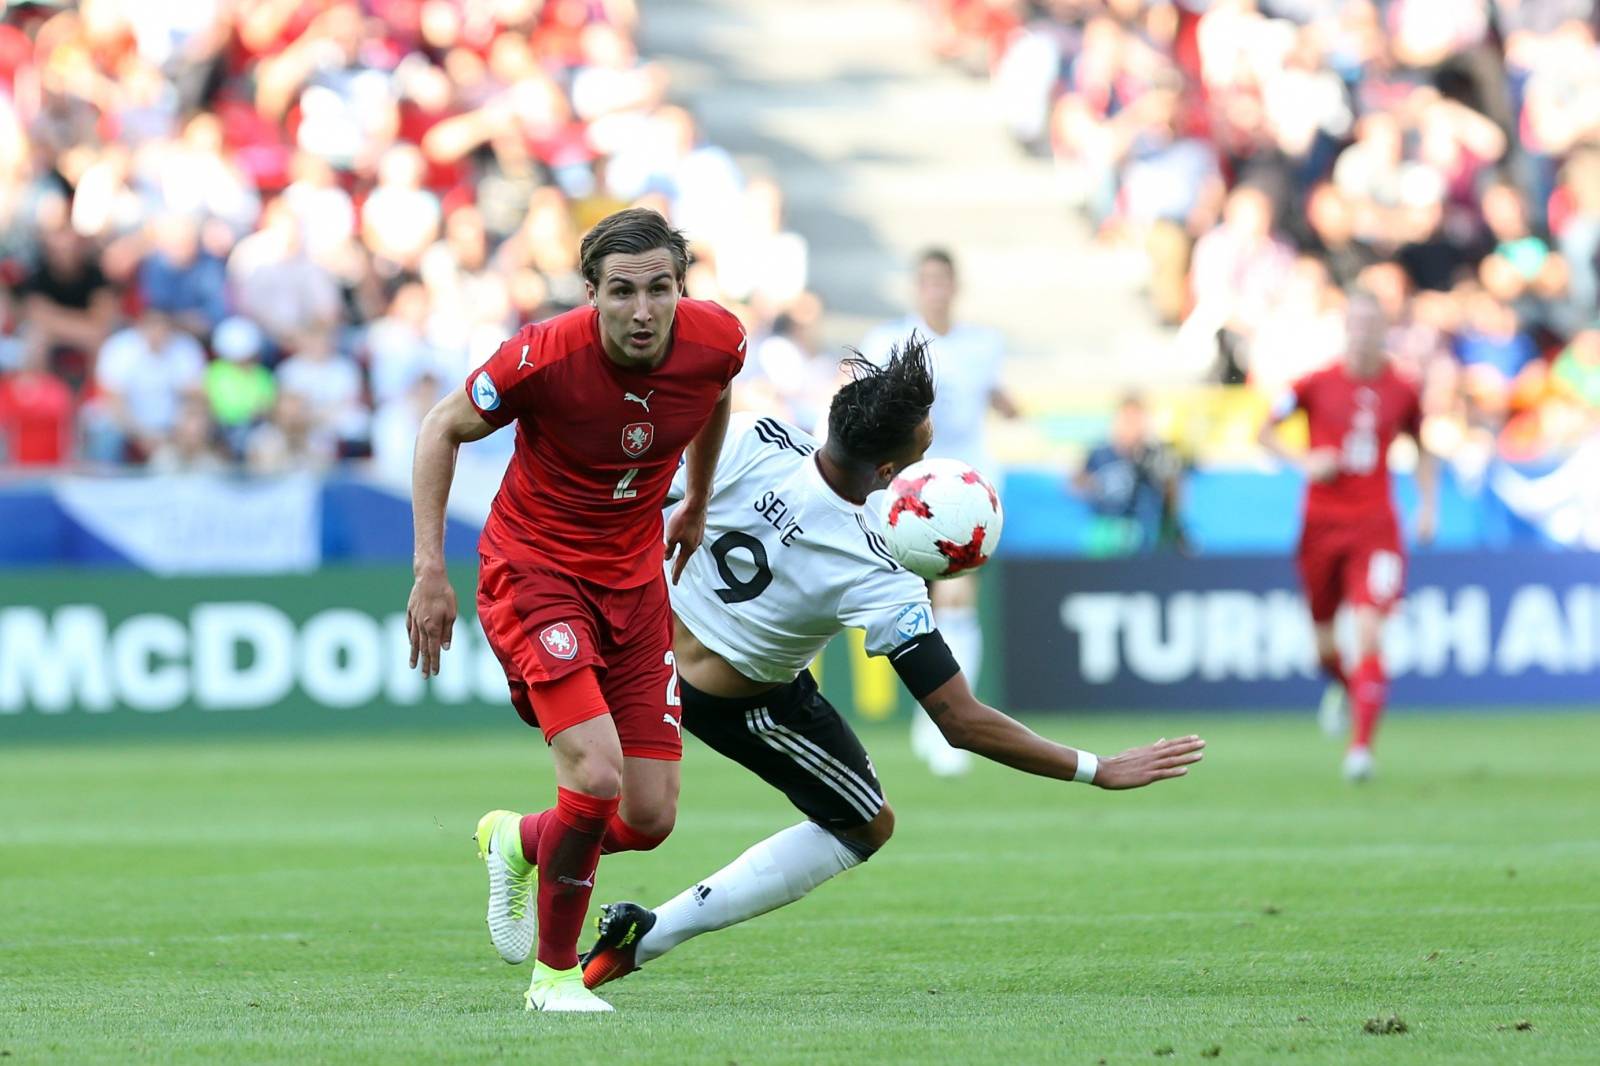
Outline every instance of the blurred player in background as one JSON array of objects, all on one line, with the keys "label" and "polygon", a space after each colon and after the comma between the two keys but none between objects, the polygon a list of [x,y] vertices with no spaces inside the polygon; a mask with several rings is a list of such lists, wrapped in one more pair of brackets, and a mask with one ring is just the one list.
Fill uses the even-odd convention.
[{"label": "blurred player in background", "polygon": [[797,900],[822,882],[869,859],[892,835],[894,819],[871,761],[854,731],[820,692],[807,666],[843,627],[864,628],[869,653],[887,656],[903,683],[947,741],[1026,773],[1124,790],[1183,775],[1203,755],[1199,737],[1164,740],[1103,760],[1048,740],[977,699],[935,622],[925,583],[896,564],[883,543],[883,523],[865,501],[926,452],[934,432],[927,413],[935,400],[931,361],[925,342],[914,336],[879,364],[860,359],[845,361],[856,377],[832,399],[826,444],[779,420],[740,414],[729,431],[717,466],[706,526],[707,548],[692,558],[672,593],[683,727],[785,794],[807,819],[752,846],[734,862],[652,911],[630,902],[605,907],[600,937],[585,959],[585,981],[591,988],[623,976],[696,935],[736,924]]},{"label": "blurred player in background", "polygon": [[[1278,405],[1261,435],[1261,444],[1286,462],[1299,466],[1308,482],[1298,565],[1312,619],[1320,664],[1331,681],[1319,716],[1326,731],[1337,732],[1342,726],[1346,703],[1353,721],[1343,770],[1348,780],[1364,780],[1373,774],[1372,740],[1387,697],[1387,681],[1380,653],[1382,622],[1404,594],[1405,560],[1400,529],[1392,499],[1387,460],[1390,444],[1403,433],[1418,443],[1417,479],[1421,496],[1416,527],[1419,542],[1432,542],[1437,514],[1436,467],[1432,456],[1420,447],[1420,391],[1391,367],[1383,346],[1388,324],[1378,300],[1360,289],[1349,297],[1346,319],[1347,348],[1344,360],[1300,380]],[[1291,458],[1278,438],[1277,426],[1297,409],[1307,412],[1310,449],[1303,459]],[[1357,637],[1357,662],[1353,672],[1346,671],[1335,636],[1334,619],[1341,604],[1353,610]]]},{"label": "blurred player in background", "polygon": [[[958,280],[954,259],[946,249],[930,248],[917,257],[915,279],[915,312],[901,320],[875,328],[863,342],[862,353],[871,361],[883,363],[898,342],[915,331],[928,339],[937,394],[933,407],[934,440],[928,455],[963,460],[997,483],[996,470],[986,447],[985,422],[991,408],[1006,418],[1016,418],[1020,412],[999,381],[1004,353],[1003,337],[995,330],[954,320]],[[983,661],[983,639],[978,613],[978,577],[973,573],[932,584],[932,599],[952,651],[974,689],[978,686]],[[934,772],[945,776],[963,773],[971,766],[968,753],[950,746],[929,720],[915,714],[912,727],[912,747]]]},{"label": "blurred player in background", "polygon": [[537,815],[492,811],[479,822],[476,839],[490,876],[488,923],[494,945],[508,963],[524,961],[537,933],[538,955],[526,1001],[529,1010],[604,1011],[612,1008],[584,988],[575,948],[602,851],[649,850],[672,829],[679,787],[681,729],[673,699],[672,625],[662,561],[663,503],[685,449],[683,502],[664,531],[674,582],[701,541],[715,463],[727,425],[731,380],[742,365],[746,340],[737,319],[716,304],[681,298],[688,261],[684,237],[655,212],[633,208],[605,218],[582,241],[581,264],[590,304],[521,330],[427,415],[418,436],[414,465],[415,581],[407,610],[412,665],[436,675],[458,611],[442,557],[445,509],[458,447],[516,421],[515,451],[479,542],[478,618],[507,675],[513,704],[526,723],[540,729],[554,753],[557,805]]}]

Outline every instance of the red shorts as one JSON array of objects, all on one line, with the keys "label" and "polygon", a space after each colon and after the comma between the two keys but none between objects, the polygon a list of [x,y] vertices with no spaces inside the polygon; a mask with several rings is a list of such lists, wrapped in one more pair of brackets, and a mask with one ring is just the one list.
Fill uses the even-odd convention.
[{"label": "red shorts", "polygon": [[1404,592],[1405,560],[1397,531],[1392,527],[1313,526],[1308,524],[1303,532],[1297,555],[1298,567],[1313,621],[1318,624],[1331,623],[1341,604],[1373,607],[1386,614],[1398,603]]},{"label": "red shorts", "polygon": [[542,730],[546,740],[596,714],[582,711],[564,720],[561,709],[547,705],[538,714],[529,687],[559,679],[587,666],[594,669],[626,756],[679,761],[682,751],[669,601],[664,574],[637,589],[612,589],[554,570],[482,556],[478,588],[478,617],[490,645],[505,670],[515,708],[526,723]]}]

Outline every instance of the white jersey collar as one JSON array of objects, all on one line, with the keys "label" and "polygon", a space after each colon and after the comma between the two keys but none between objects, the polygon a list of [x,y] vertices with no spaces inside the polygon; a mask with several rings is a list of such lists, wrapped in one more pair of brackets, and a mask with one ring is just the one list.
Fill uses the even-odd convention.
[{"label": "white jersey collar", "polygon": [[847,514],[858,515],[864,513],[864,505],[858,505],[842,497],[827,481],[821,472],[816,453],[804,459],[808,477],[813,483],[816,495],[833,509]]}]

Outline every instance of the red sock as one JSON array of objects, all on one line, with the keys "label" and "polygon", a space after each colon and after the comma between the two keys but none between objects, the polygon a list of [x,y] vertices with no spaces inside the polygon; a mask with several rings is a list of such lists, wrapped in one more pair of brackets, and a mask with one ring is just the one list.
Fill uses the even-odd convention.
[{"label": "red sock", "polygon": [[1369,748],[1384,707],[1387,695],[1387,678],[1379,655],[1375,653],[1361,659],[1351,680],[1352,725],[1351,748]]},{"label": "red sock", "polygon": [[1324,672],[1332,679],[1348,690],[1349,682],[1345,674],[1341,657],[1338,651],[1326,653],[1319,653],[1319,662]]},{"label": "red sock", "polygon": [[578,965],[576,946],[593,890],[603,834],[618,808],[619,797],[601,798],[558,787],[558,804],[537,827],[538,892],[537,897],[538,933],[537,961],[561,971]]},{"label": "red sock", "polygon": [[610,854],[629,851],[648,851],[657,847],[665,840],[666,836],[653,836],[645,834],[627,824],[619,814],[612,817],[606,829],[602,842],[602,854]]},{"label": "red sock", "polygon": [[549,820],[555,817],[555,809],[551,808],[536,814],[523,815],[519,824],[520,837],[523,857],[530,862],[537,862],[539,837]]}]

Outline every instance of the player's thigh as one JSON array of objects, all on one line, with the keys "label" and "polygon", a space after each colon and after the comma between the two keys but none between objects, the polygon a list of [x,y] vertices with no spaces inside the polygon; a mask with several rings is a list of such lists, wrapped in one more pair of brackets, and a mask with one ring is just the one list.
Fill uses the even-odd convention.
[{"label": "player's thigh", "polygon": [[1344,590],[1343,576],[1345,557],[1338,545],[1327,539],[1313,536],[1303,536],[1297,554],[1296,563],[1310,615],[1315,625],[1324,626],[1331,624],[1337,612]]},{"label": "player's thigh", "polygon": [[717,700],[682,685],[684,723],[689,732],[726,757],[738,763],[781,792],[807,817],[830,830],[853,830],[872,822],[885,806],[882,788],[872,763],[858,737],[836,709],[821,696],[808,672],[794,682],[772,692],[756,705],[751,701]]},{"label": "player's thigh", "polygon": [[641,589],[629,590],[611,596],[604,610],[608,621],[603,650],[607,665],[601,684],[626,757],[677,762],[682,756],[681,726],[674,655],[672,649],[671,616],[665,582],[663,578]]},{"label": "player's thigh", "polygon": [[490,646],[510,680],[532,685],[559,679],[586,667],[604,668],[595,607],[577,580],[557,572],[511,564],[500,559],[481,559],[477,603],[479,621]]},{"label": "player's thigh", "polygon": [[1363,656],[1375,653],[1380,647],[1383,622],[1405,594],[1406,559],[1395,541],[1384,541],[1353,551],[1346,572],[1345,599],[1355,613],[1358,643]]},{"label": "player's thigh", "polygon": [[978,599],[978,575],[973,572],[955,577],[930,583],[930,598],[934,608],[936,617],[940,610],[969,609],[976,607]]},{"label": "player's thigh", "polygon": [[1344,574],[1344,601],[1355,608],[1370,608],[1380,616],[1385,615],[1395,607],[1404,594],[1406,570],[1406,560],[1398,545],[1390,541],[1381,541],[1353,549],[1349,554]]}]

